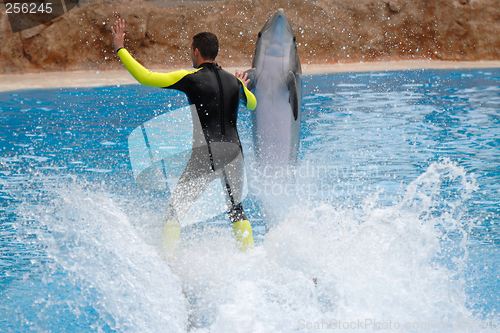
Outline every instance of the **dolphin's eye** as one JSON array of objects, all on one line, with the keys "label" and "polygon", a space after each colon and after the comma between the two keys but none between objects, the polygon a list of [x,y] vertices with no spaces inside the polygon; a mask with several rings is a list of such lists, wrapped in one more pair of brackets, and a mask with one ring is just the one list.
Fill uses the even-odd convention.
[{"label": "dolphin's eye", "polygon": [[294,35],[293,40],[293,42],[296,43],[296,37]]},{"label": "dolphin's eye", "polygon": [[260,31],[258,34],[258,38],[259,38],[263,35],[262,34]]}]

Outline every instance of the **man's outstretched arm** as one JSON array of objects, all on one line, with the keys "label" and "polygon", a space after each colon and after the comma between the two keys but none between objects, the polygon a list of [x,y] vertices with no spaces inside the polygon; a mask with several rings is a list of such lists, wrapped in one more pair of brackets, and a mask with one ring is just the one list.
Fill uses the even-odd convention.
[{"label": "man's outstretched arm", "polygon": [[124,47],[125,29],[125,19],[118,19],[115,23],[115,27],[111,26],[111,30],[114,36],[114,47],[121,60],[127,69],[131,74],[139,83],[150,86],[165,88],[169,87],[179,81],[185,76],[194,72],[185,70],[170,72],[172,73],[158,73],[150,71],[145,68],[134,59]]}]

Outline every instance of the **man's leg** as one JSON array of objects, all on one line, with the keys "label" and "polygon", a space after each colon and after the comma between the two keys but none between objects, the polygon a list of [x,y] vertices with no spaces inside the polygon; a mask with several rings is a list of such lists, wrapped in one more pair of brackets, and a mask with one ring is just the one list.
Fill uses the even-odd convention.
[{"label": "man's leg", "polygon": [[226,197],[228,208],[228,214],[231,221],[232,222],[233,232],[238,244],[239,249],[242,251],[246,251],[250,248],[254,247],[253,235],[251,226],[242,206],[243,184],[244,177],[243,158],[242,154],[241,154],[222,170],[222,184],[226,191]]},{"label": "man's leg", "polygon": [[180,178],[170,199],[165,217],[166,222],[163,232],[162,250],[166,258],[171,258],[180,240],[180,232],[181,230],[180,223],[196,200],[201,195],[217,175],[212,168],[208,148],[202,147],[193,149],[189,162]]}]

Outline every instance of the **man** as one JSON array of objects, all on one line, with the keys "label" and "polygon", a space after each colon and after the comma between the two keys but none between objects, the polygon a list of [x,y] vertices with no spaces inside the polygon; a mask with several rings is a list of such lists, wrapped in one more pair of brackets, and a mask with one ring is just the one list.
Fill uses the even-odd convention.
[{"label": "man", "polygon": [[218,41],[215,35],[205,32],[195,35],[192,42],[191,55],[194,71],[181,70],[169,73],[159,73],[151,72],[135,61],[124,47],[125,22],[122,18],[115,22],[116,27],[111,27],[114,37],[114,47],[126,68],[141,84],[152,86],[178,90],[186,93],[191,107],[193,119],[193,146],[190,159],[170,199],[166,214],[166,222],[164,230],[162,248],[166,257],[171,257],[180,239],[180,224],[191,206],[215,178],[220,178],[225,191],[229,217],[232,223],[233,230],[240,250],[245,251],[254,246],[251,226],[244,212],[241,201],[242,195],[243,158],[241,145],[236,127],[237,109],[241,98],[249,109],[254,110],[257,102],[254,95],[246,88],[248,81],[246,75],[237,72],[235,76],[221,69],[215,62],[218,51]]}]

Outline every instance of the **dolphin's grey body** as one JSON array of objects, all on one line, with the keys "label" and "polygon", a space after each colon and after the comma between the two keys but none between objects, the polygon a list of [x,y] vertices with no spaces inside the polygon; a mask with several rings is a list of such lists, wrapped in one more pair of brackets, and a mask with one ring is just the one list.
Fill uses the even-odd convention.
[{"label": "dolphin's grey body", "polygon": [[262,167],[270,167],[275,170],[281,170],[296,165],[299,142],[302,94],[302,72],[296,44],[296,39],[289,22],[285,16],[283,9],[279,9],[267,22],[259,33],[253,62],[252,69],[246,71],[250,80],[248,88],[253,91],[257,99],[257,107],[252,114],[253,138],[257,162]]}]

